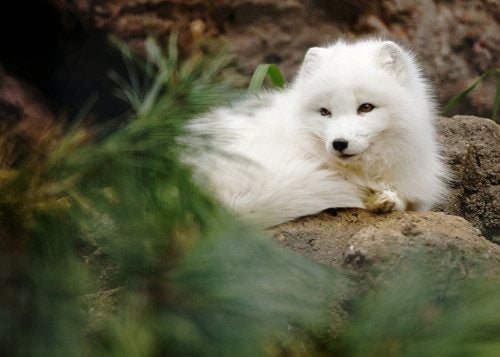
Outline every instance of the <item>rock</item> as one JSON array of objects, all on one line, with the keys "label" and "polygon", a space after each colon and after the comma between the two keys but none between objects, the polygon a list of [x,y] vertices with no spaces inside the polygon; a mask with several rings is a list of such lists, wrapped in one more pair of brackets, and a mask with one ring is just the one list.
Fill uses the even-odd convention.
[{"label": "rock", "polygon": [[[109,90],[106,71],[118,67],[114,57],[106,50],[104,34],[110,32],[125,40],[132,48],[142,52],[145,38],[151,34],[164,42],[172,30],[178,31],[181,53],[185,55],[196,41],[203,37],[224,39],[239,61],[238,71],[247,80],[257,65],[264,62],[278,63],[289,79],[294,75],[308,47],[323,44],[341,37],[356,38],[367,35],[382,36],[400,41],[415,50],[423,63],[427,75],[432,78],[441,107],[474,79],[489,69],[500,66],[500,26],[498,20],[499,2],[494,0],[447,1],[433,0],[402,1],[398,0],[371,1],[336,0],[285,1],[265,0],[99,0],[50,0],[46,2],[31,0],[36,9],[33,16],[27,18],[26,42],[36,35],[36,46],[22,46],[23,41],[9,41],[9,29],[15,25],[15,19],[27,16],[21,3],[15,10],[5,8],[3,12],[5,43],[9,45],[0,57],[0,63],[9,62],[9,72],[15,76],[23,76],[27,73],[43,79],[40,90],[45,94],[54,93],[50,99],[67,107],[70,100],[60,100],[74,91],[68,89],[79,88],[82,93],[75,104],[81,108],[94,90],[90,86]],[[490,78],[480,83],[452,113],[466,113],[490,117],[495,93],[495,80]],[[105,90],[99,90],[100,99],[95,105],[105,114],[116,116],[124,111],[107,112],[119,106]],[[47,79],[51,83],[57,80],[57,87],[45,88]]]},{"label": "rock", "polygon": [[454,177],[450,185],[449,198],[442,204],[436,207],[435,210],[464,217],[477,228],[481,230],[486,237],[500,244],[500,126],[491,120],[469,116],[456,116],[452,118],[439,117],[437,121],[439,141],[443,144],[444,154]]},{"label": "rock", "polygon": [[4,132],[10,132],[27,139],[35,137],[45,128],[53,124],[55,120],[54,115],[46,104],[41,93],[27,82],[11,76],[5,72],[0,64],[0,129]]},{"label": "rock", "polygon": [[460,277],[465,278],[486,273],[493,274],[500,272],[500,246],[486,240],[477,229],[471,226],[465,219],[438,212],[393,212],[388,214],[376,215],[360,209],[330,210],[315,216],[301,218],[274,228],[271,232],[280,244],[320,262],[345,269],[366,286],[377,285],[389,273],[398,271],[408,258],[423,257],[425,264],[433,264],[436,272],[445,269],[454,269]]},{"label": "rock", "polygon": [[[97,2],[88,0],[52,0],[64,14],[74,12],[87,20],[88,26],[112,32],[124,39],[136,48],[142,48],[142,42],[147,35],[154,35],[164,39],[173,28],[179,31],[181,46],[189,47],[194,38],[191,28],[192,21],[203,21],[205,35],[225,38],[232,51],[236,54],[248,75],[262,62],[278,62],[289,78],[294,74],[308,47],[334,40],[339,37],[354,38],[368,34],[396,39],[416,50],[424,64],[427,72],[436,84],[438,98],[441,106],[487,69],[500,66],[500,26],[498,20],[500,2],[493,0],[446,1],[432,0],[402,1],[398,0],[370,1],[339,0],[335,1],[317,0],[308,1],[288,0],[284,1],[266,0],[217,0],[208,2],[203,0],[101,0]],[[472,113],[486,117],[490,116],[495,93],[495,81],[491,78],[480,85],[455,109],[454,113]]]}]

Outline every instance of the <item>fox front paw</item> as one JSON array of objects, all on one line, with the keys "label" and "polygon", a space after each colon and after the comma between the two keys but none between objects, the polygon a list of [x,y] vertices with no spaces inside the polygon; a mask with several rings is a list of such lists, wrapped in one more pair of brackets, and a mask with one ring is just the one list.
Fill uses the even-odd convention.
[{"label": "fox front paw", "polygon": [[403,211],[406,206],[404,202],[397,193],[391,190],[387,189],[381,191],[377,191],[370,189],[363,189],[361,197],[363,202],[366,208],[370,211],[379,213],[383,213],[393,211]]}]

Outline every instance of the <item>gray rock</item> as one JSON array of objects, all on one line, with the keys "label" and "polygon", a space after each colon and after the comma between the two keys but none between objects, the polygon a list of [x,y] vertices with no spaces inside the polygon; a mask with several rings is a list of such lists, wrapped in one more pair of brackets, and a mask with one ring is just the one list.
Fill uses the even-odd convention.
[{"label": "gray rock", "polygon": [[454,268],[462,278],[489,273],[494,275],[500,271],[500,246],[485,239],[480,232],[463,218],[438,212],[395,212],[378,215],[357,208],[347,210],[330,210],[316,216],[306,217],[275,227],[271,232],[277,241],[282,245],[322,263],[343,268],[350,272],[366,286],[378,285],[388,273],[397,272],[404,264],[405,260],[420,256],[425,257],[425,264],[433,264],[434,271]]},{"label": "gray rock", "polygon": [[450,185],[449,197],[445,202],[435,208],[436,211],[441,211],[466,218],[475,227],[481,230],[488,238],[500,243],[499,237],[500,231],[500,126],[491,120],[469,116],[456,116],[452,118],[439,117],[437,122],[439,141],[443,144],[444,154],[454,177]]}]

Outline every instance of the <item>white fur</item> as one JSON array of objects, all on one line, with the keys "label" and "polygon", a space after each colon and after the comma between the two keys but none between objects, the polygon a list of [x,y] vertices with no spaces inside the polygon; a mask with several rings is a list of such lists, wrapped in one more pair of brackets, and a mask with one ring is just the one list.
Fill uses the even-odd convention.
[{"label": "white fur", "polygon": [[[331,207],[364,207],[375,210],[403,210],[409,207],[420,210],[428,210],[445,192],[446,169],[440,157],[433,126],[434,105],[428,85],[423,78],[412,54],[391,42],[374,39],[369,39],[353,43],[339,42],[324,48],[312,48],[308,52],[296,79],[288,89],[235,103],[231,107],[219,108],[190,123],[189,128],[194,135],[210,136],[212,149],[200,151],[188,159],[202,178],[206,178],[214,192],[227,207],[253,223],[270,226],[301,216],[313,214]],[[342,137],[350,142],[342,154],[355,155],[346,159],[333,149],[332,140]],[[376,109],[367,113],[357,113],[362,103],[372,103]],[[322,107],[331,111],[331,117],[319,114]]]}]

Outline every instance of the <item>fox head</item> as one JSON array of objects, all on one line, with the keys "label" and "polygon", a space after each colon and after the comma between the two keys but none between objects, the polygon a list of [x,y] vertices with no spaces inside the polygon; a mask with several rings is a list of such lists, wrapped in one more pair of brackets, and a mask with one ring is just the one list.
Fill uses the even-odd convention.
[{"label": "fox head", "polygon": [[327,47],[317,47],[309,49],[291,89],[294,94],[294,115],[303,127],[323,142],[325,152],[330,160],[349,162],[368,160],[374,163],[394,160],[401,156],[401,151],[413,145],[417,148],[427,143],[433,145],[432,138],[423,134],[432,130],[429,114],[433,112],[433,104],[429,91],[412,54],[393,42],[374,39],[370,39],[348,44],[340,41]]}]

